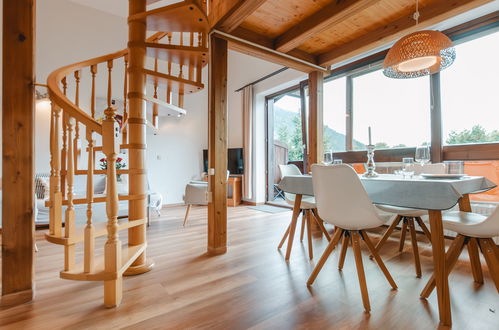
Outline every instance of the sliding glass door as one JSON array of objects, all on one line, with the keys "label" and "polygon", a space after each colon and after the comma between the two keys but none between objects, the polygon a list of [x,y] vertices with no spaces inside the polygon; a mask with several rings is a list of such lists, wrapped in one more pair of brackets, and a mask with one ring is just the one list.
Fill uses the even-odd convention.
[{"label": "sliding glass door", "polygon": [[267,201],[271,203],[284,203],[284,196],[277,186],[281,179],[281,173],[278,165],[289,164],[295,164],[302,172],[306,165],[307,143],[306,136],[306,107],[303,106],[305,102],[302,97],[303,89],[296,86],[295,88],[291,88],[267,97],[267,189]]}]

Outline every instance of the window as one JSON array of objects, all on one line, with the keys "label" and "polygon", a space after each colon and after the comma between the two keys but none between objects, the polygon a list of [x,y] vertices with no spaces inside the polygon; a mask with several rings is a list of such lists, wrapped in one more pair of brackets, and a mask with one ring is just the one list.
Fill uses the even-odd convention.
[{"label": "window", "polygon": [[303,160],[302,120],[301,119],[301,101],[299,92],[298,90],[278,96],[274,100],[273,107],[274,129],[274,142],[280,145],[287,147],[288,157],[288,161],[298,161]]},{"label": "window", "polygon": [[323,108],[323,122],[324,130],[323,135],[324,151],[328,151],[339,152],[346,151],[346,77],[342,77],[334,80],[326,81],[323,88],[324,93]]},{"label": "window", "polygon": [[392,79],[384,76],[381,69],[360,75],[353,78],[353,141],[352,146],[353,150],[365,150],[365,146],[368,142],[368,127],[372,128],[372,141],[379,149],[413,147],[424,144],[429,144],[431,140],[430,115],[430,85],[428,76],[414,79]]},{"label": "window", "polygon": [[457,55],[454,64],[441,73],[441,88],[443,143],[448,145],[457,144],[499,142],[499,60],[499,32],[490,34],[455,46]]}]

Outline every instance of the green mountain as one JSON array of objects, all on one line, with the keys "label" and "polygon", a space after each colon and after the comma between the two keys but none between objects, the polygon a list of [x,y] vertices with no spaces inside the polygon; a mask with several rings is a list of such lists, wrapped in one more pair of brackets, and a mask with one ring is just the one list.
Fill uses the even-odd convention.
[{"label": "green mountain", "polygon": [[[301,135],[301,122],[299,113],[292,112],[276,106],[274,106],[274,139],[286,143],[289,148],[290,159],[301,159],[302,154],[301,149],[302,142]],[[345,147],[345,135],[334,130],[326,125],[324,128],[324,150],[340,151],[344,151]],[[365,145],[358,141],[354,140],[353,143],[354,150],[365,149]]]}]

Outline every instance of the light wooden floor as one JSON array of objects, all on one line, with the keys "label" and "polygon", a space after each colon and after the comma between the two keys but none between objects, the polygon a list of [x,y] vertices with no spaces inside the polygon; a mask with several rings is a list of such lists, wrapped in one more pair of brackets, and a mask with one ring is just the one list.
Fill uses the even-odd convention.
[{"label": "light wooden floor", "polygon": [[[429,329],[438,327],[438,316],[435,292],[427,302],[420,299],[419,294],[432,269],[430,247],[421,236],[420,248],[422,257],[423,279],[415,278],[411,252],[407,244],[403,253],[398,253],[395,238],[387,243],[381,253],[399,288],[393,292],[376,265],[364,255],[364,262],[372,308],[371,315],[364,313],[352,254],[348,254],[343,272],[337,270],[338,253],[334,252],[312,288],[308,289],[305,283],[313,267],[326,245],[326,241],[315,234],[314,246],[315,258],[312,262],[307,259],[306,245],[301,245],[296,239],[290,263],[286,263],[283,256],[276,247],[290,219],[291,212],[268,214],[242,206],[229,209],[229,246],[227,254],[215,257],[206,257],[206,208],[193,207],[189,224],[185,229],[181,226],[184,207],[164,209],[162,218],[154,219],[148,231],[148,255],[155,260],[156,266],[151,273],[125,279],[123,304],[117,309],[107,309],[102,306],[103,283],[66,281],[57,277],[63,262],[62,247],[43,242],[40,231],[36,267],[36,299],[31,303],[0,311],[0,327],[7,329],[110,329],[117,328],[140,329],[204,328],[219,329],[287,329],[298,328],[321,329]],[[466,252],[450,277],[454,329],[499,329],[499,297],[484,266],[485,283],[482,287],[474,286]],[[379,236],[372,234],[373,240],[377,240]]]}]

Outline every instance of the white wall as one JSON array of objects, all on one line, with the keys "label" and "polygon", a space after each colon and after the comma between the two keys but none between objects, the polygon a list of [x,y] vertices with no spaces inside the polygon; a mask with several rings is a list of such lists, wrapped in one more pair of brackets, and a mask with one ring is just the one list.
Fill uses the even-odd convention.
[{"label": "white wall", "polygon": [[[147,160],[152,189],[159,192],[163,195],[165,204],[172,204],[181,203],[186,183],[193,179],[198,179],[203,170],[202,157],[202,150],[208,148],[208,101],[207,88],[201,92],[186,96],[185,100],[186,116],[182,118],[160,118],[160,129],[157,136],[150,131],[147,136],[148,152]],[[242,97],[241,93],[235,90],[281,68],[281,66],[229,50],[228,63],[228,146],[232,148],[243,147]],[[203,83],[207,86],[207,72],[206,67],[203,73]],[[265,187],[265,177],[262,182]]]},{"label": "white wall", "polygon": [[[126,47],[127,41],[127,23],[125,18],[112,15],[84,6],[63,0],[43,0],[37,2],[36,33],[36,82],[45,83],[49,74],[56,69],[66,65],[117,51]],[[49,109],[37,109],[35,120],[36,120],[35,147],[36,152],[35,163],[37,172],[48,172],[50,168],[49,163],[50,158],[48,133],[50,120]],[[82,87],[82,104],[88,104],[89,100],[83,97],[90,86],[87,72],[83,72]],[[99,67],[101,75],[97,87],[98,94],[102,95],[105,75],[104,68]],[[69,90],[72,95],[75,83],[69,79]],[[117,93],[118,87],[118,81],[116,81],[112,89]]]}]

